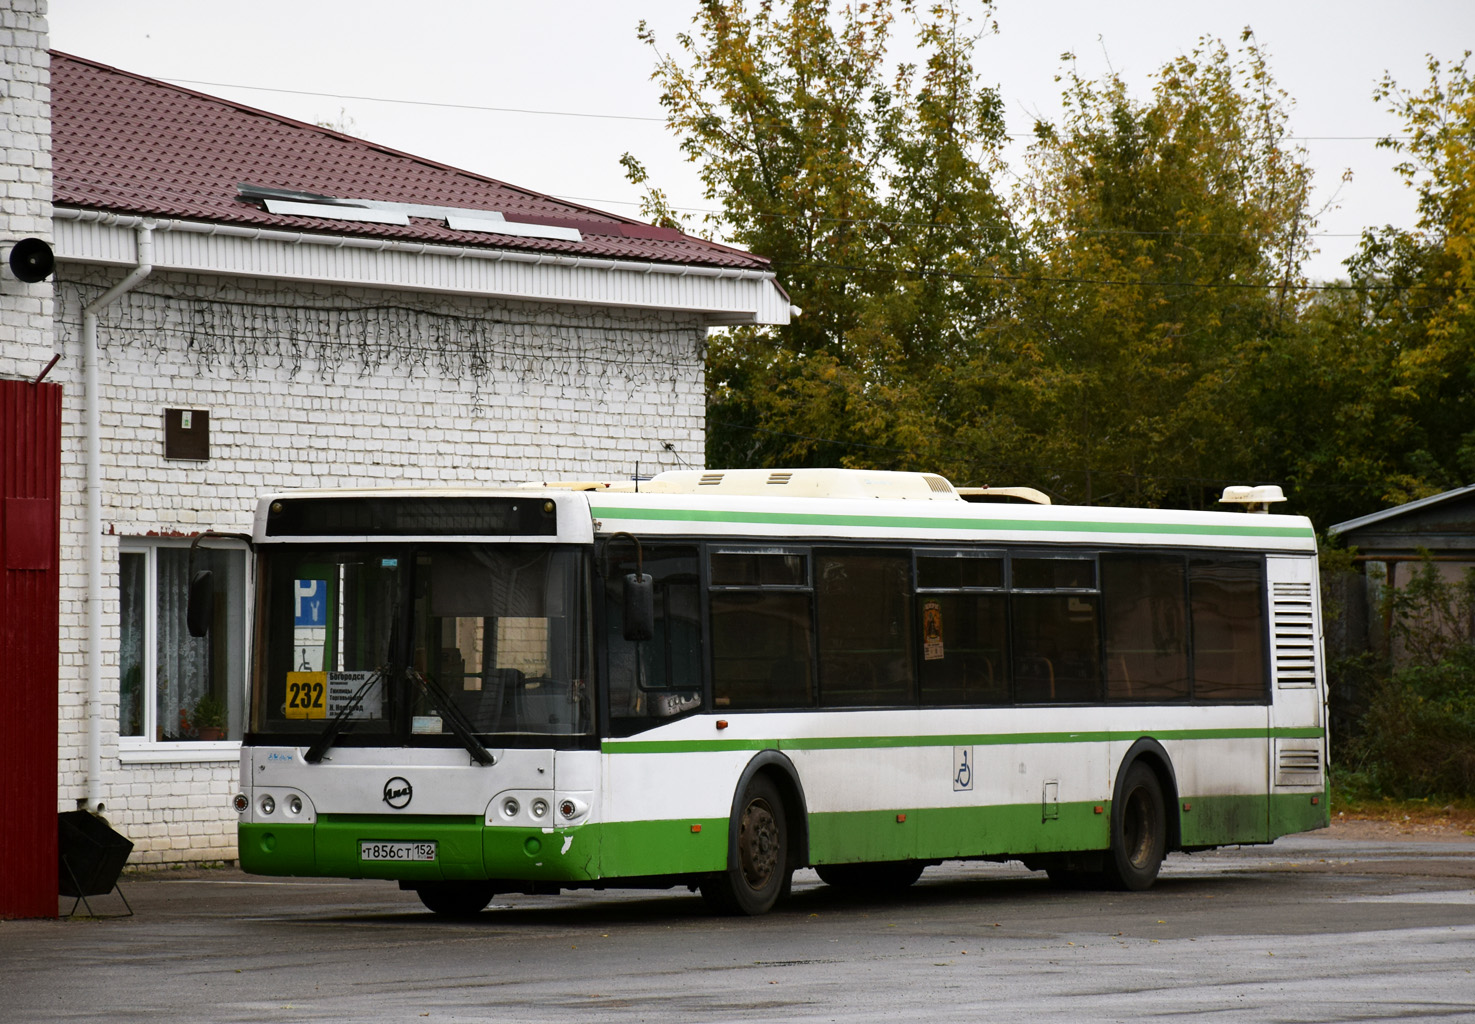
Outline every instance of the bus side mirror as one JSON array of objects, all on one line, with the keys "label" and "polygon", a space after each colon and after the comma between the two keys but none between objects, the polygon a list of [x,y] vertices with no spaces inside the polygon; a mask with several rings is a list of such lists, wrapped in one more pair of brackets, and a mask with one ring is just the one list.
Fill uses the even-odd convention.
[{"label": "bus side mirror", "polygon": [[623,635],[625,640],[638,642],[652,640],[654,633],[653,579],[650,574],[637,573],[624,576],[624,604]]},{"label": "bus side mirror", "polygon": [[186,621],[189,634],[194,637],[203,637],[208,634],[214,615],[214,592],[212,571],[201,570],[193,574],[188,589]]}]

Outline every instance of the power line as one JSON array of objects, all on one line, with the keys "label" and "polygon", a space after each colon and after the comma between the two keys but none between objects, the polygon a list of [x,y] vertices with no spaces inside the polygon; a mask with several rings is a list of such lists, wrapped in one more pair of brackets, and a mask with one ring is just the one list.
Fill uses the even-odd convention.
[{"label": "power line", "polygon": [[[666,124],[667,117],[526,108],[515,108],[418,100],[396,97],[372,96],[227,83],[171,78],[161,80],[175,84],[265,92],[343,100],[498,113],[631,121]],[[1328,141],[1377,142],[1386,139],[1409,139],[1408,135],[1344,136],[1285,135],[1284,139],[1296,141]],[[1005,137],[1016,139],[1035,138],[1035,132],[1004,132]]]},{"label": "power line", "polygon": [[[1070,234],[1089,236],[1163,237],[1236,239],[1248,237],[1242,234],[1172,230],[1092,229],[1074,231]],[[818,217],[812,223],[868,225],[877,225],[901,228],[950,228],[954,226],[925,222],[894,221],[881,218],[852,218]],[[573,202],[606,205],[641,206],[644,200],[628,200],[560,195],[555,198]],[[674,205],[669,207],[675,212],[710,215],[724,215],[727,211],[720,208]],[[1309,238],[1361,238],[1365,232],[1340,232],[1314,231],[1305,234]],[[748,216],[766,219],[791,219],[789,214],[781,213],[749,212]],[[996,233],[1013,234],[1009,229],[1000,228]],[[1460,234],[1447,237],[1466,237]]]},{"label": "power line", "polygon": [[869,267],[822,263],[788,263],[774,259],[771,265],[777,270],[836,270],[848,273],[892,273],[920,278],[935,277],[962,280],[986,280],[1004,282],[1040,282],[1056,284],[1077,284],[1116,287],[1266,290],[1284,290],[1292,292],[1353,292],[1411,290],[1421,285],[1373,284],[1350,285],[1277,283],[1171,281],[1155,280],[1120,280],[1107,278],[1061,277],[1045,275],[1011,274],[912,269],[901,267]]},{"label": "power line", "polygon": [[416,100],[394,97],[380,97],[234,84],[181,79],[162,79],[175,84],[276,93],[334,99],[499,113],[510,113],[543,116],[554,116],[665,123],[666,118],[632,115],[501,107]]}]

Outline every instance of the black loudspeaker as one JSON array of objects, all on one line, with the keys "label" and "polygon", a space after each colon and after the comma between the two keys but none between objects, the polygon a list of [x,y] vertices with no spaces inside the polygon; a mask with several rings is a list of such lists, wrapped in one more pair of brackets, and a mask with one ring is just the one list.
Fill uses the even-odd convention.
[{"label": "black loudspeaker", "polygon": [[54,253],[50,245],[44,240],[32,237],[20,240],[12,247],[9,257],[9,265],[16,278],[27,283],[35,283],[44,280],[53,273],[55,265]]}]

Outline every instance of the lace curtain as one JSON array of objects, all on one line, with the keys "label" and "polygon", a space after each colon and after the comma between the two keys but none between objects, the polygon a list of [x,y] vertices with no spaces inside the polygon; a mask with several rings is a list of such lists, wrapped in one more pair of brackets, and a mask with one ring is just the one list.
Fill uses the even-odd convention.
[{"label": "lace curtain", "polygon": [[[201,737],[196,710],[201,698],[211,693],[211,643],[215,633],[203,638],[190,637],[186,625],[186,609],[188,593],[188,549],[161,547],[158,551],[156,686],[158,719],[156,731],[159,739],[194,739],[219,737]],[[208,551],[198,551],[195,569],[224,570]]]}]

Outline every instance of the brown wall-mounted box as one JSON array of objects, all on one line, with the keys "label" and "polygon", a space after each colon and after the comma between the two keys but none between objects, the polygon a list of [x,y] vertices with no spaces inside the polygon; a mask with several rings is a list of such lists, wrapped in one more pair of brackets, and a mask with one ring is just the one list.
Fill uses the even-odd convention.
[{"label": "brown wall-mounted box", "polygon": [[166,409],[164,423],[165,459],[208,460],[210,456],[209,449],[209,413],[205,410]]}]

